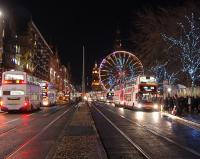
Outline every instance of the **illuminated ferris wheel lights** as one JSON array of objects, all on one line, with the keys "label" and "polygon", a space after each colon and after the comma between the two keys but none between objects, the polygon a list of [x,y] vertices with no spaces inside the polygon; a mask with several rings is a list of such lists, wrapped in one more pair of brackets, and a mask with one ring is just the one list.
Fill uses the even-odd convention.
[{"label": "illuminated ferris wheel lights", "polygon": [[100,79],[102,84],[105,89],[108,89],[120,83],[124,83],[124,82],[132,80],[135,77],[141,74],[143,74],[143,67],[141,63],[138,58],[134,55],[128,52],[124,51],[115,51],[107,56],[105,59],[103,59],[100,65],[100,69],[99,73]]}]

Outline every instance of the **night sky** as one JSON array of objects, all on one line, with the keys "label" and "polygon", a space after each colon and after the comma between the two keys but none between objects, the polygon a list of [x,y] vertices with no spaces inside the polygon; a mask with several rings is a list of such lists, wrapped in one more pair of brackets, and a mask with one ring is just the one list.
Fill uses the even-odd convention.
[{"label": "night sky", "polygon": [[25,9],[30,12],[35,23],[45,38],[47,42],[54,44],[58,49],[62,64],[66,65],[70,64],[73,82],[77,84],[81,83],[82,61],[82,47],[85,46],[86,62],[86,70],[88,79],[91,80],[91,72],[96,60],[99,64],[105,56],[112,52],[116,34],[117,27],[120,29],[122,42],[127,50],[130,50],[129,45],[129,38],[131,30],[135,30],[132,25],[134,22],[134,18],[138,11],[141,11],[145,8],[152,8],[160,6],[173,5],[178,5],[183,1],[179,0],[162,0],[139,0],[115,1],[111,0],[103,1],[90,1],[78,0],[61,2],[61,0],[57,1],[43,0],[5,0],[4,2],[0,0],[5,8],[5,6],[12,8],[16,7]]}]

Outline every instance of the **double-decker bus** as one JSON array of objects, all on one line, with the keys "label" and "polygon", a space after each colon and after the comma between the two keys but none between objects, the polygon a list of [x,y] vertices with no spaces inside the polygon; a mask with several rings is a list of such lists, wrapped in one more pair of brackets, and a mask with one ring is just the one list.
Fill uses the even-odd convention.
[{"label": "double-decker bus", "polygon": [[10,71],[3,72],[2,77],[2,89],[1,106],[1,110],[4,111],[8,111],[8,112],[13,110],[24,111],[31,111],[35,109],[39,109],[41,104],[41,89],[39,84],[39,80],[35,77],[29,75],[25,72],[12,70]]},{"label": "double-decker bus", "polygon": [[51,86],[51,84],[45,81],[42,81],[40,84],[42,92],[42,105],[44,106],[48,106],[55,105],[56,103],[57,93],[56,89],[51,88],[50,84]]},{"label": "double-decker bus", "polygon": [[[123,107],[127,107],[133,109],[154,109],[159,110],[160,108],[157,101],[158,97],[158,85],[155,78],[151,76],[138,76],[138,77],[133,80],[134,81],[127,82],[123,89],[116,89],[119,87],[115,87],[115,95],[116,93],[115,98],[117,98],[116,96],[119,96],[118,99],[120,100],[116,101],[116,103],[118,103],[122,105]],[[122,96],[120,97],[119,95],[120,95]]]},{"label": "double-decker bus", "polygon": [[115,90],[111,89],[106,93],[106,103],[113,103],[114,97],[114,91]]}]

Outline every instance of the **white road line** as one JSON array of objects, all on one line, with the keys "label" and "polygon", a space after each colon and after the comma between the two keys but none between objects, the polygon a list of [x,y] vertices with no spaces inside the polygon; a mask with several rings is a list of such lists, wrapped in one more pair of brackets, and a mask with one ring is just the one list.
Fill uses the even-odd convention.
[{"label": "white road line", "polygon": [[[153,134],[165,139],[166,140],[169,142],[174,144],[181,148],[194,154],[200,157],[200,153],[192,149],[185,146],[181,145],[178,143],[174,141],[169,138],[164,136],[153,130],[144,125],[134,122],[131,120],[122,115],[120,115],[113,111],[109,109],[110,110],[106,109],[107,110],[119,116],[128,121],[141,127],[142,127],[147,130]],[[99,105],[102,107],[104,106]]]},{"label": "white road line", "polygon": [[0,123],[0,125],[4,125],[18,120],[21,118],[17,118],[3,123]]},{"label": "white road line", "polygon": [[147,154],[146,154],[142,148],[131,140],[125,133],[121,130],[109,119],[97,108],[94,106],[95,109],[109,122],[125,139],[126,137],[126,141],[127,140],[141,153],[143,153],[141,154],[147,158],[147,159],[151,159],[151,157]]},{"label": "white road line", "polygon": [[7,156],[7,157],[5,158],[10,159],[18,152],[23,148],[33,141],[35,139],[45,132],[48,128],[52,125],[64,115],[72,109],[74,107],[72,107],[70,108],[64,112],[55,119],[52,121],[47,125],[38,133],[29,140],[23,144],[17,149],[12,153]]},{"label": "white road line", "polygon": [[[15,118],[15,119],[2,123],[0,123],[0,125],[4,125],[18,120],[22,118]],[[25,115],[27,116],[31,116],[35,114],[33,113],[29,114]]]},{"label": "white road line", "polygon": [[[12,122],[16,121],[22,118],[17,118],[3,123],[0,123],[0,125],[4,125],[9,123]],[[26,114],[27,118],[28,117],[38,114],[38,112],[34,112],[30,114]],[[3,113],[1,114],[7,114],[7,112]],[[44,112],[45,114],[43,116],[47,114],[49,114]],[[62,108],[58,109],[61,110],[61,109]],[[42,111],[42,113],[43,113],[43,112]]]}]

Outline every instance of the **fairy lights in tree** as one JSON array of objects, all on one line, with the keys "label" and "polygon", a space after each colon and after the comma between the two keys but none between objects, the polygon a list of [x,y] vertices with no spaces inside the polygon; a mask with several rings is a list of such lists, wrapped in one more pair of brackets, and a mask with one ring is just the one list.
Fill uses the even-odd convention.
[{"label": "fairy lights in tree", "polygon": [[167,71],[166,67],[168,63],[169,62],[166,62],[163,64],[158,63],[158,61],[156,61],[156,65],[149,70],[154,74],[154,75],[156,79],[156,81],[160,84],[164,83],[162,82],[164,81],[168,81],[168,82],[169,85],[173,85],[177,79],[176,76],[178,73],[179,72],[175,73],[170,73]]},{"label": "fairy lights in tree", "polygon": [[197,22],[195,20],[193,12],[190,17],[186,16],[185,15],[186,23],[178,23],[178,25],[181,29],[182,32],[180,36],[176,38],[176,37],[167,36],[166,34],[162,34],[163,39],[168,42],[170,43],[170,48],[173,47],[175,47],[179,49],[179,57],[181,61],[182,65],[182,71],[188,75],[190,77],[191,81],[191,85],[194,86],[196,81],[198,81],[200,78],[200,29],[198,26]]}]

